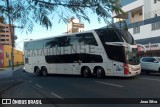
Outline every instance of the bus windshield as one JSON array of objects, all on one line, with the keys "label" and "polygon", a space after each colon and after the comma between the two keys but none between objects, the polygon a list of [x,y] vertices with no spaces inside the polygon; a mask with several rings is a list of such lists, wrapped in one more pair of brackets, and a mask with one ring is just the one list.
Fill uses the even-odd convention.
[{"label": "bus windshield", "polygon": [[135,65],[139,64],[140,63],[138,55],[138,49],[136,48],[132,48],[132,49],[131,53],[130,51],[127,50],[129,49],[126,49],[126,53],[127,57],[126,59],[128,64]]},{"label": "bus windshield", "polygon": [[[130,45],[134,45],[135,44],[134,40],[132,36],[128,31],[119,29],[114,29],[107,28],[103,29],[100,29],[96,30],[96,32],[98,35],[103,45],[109,59],[117,61],[124,63],[126,63],[134,65],[138,64],[139,62],[137,58],[138,53],[138,49],[137,48],[129,49]],[[127,45],[129,46],[125,46],[125,43],[129,44]],[[115,42],[119,42],[120,43],[115,43]]]}]

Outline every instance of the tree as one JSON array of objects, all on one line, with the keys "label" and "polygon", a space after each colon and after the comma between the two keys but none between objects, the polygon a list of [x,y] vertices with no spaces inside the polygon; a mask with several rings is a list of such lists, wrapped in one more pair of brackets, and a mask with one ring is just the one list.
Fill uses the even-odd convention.
[{"label": "tree", "polygon": [[4,17],[0,16],[0,23],[6,23],[4,21]]},{"label": "tree", "polygon": [[[123,12],[119,3],[119,0],[10,0],[10,4],[8,9],[6,5],[6,0],[1,0],[0,3],[0,15],[7,19],[7,17],[8,11],[12,22],[16,23],[19,26],[23,26],[23,28],[27,28],[28,31],[32,31],[35,23],[36,23],[47,28],[47,29],[51,27],[52,27],[52,22],[56,20],[56,21],[60,22],[61,21],[68,22],[68,19],[72,16],[86,20],[89,22],[90,22],[89,15],[88,17],[88,12],[94,12],[97,16],[98,21],[101,21],[102,19],[106,22],[109,20],[107,19],[111,17],[111,12],[114,11],[117,13],[123,13]],[[58,15],[58,19],[54,19],[57,17]],[[6,10],[9,9],[9,11]]]}]

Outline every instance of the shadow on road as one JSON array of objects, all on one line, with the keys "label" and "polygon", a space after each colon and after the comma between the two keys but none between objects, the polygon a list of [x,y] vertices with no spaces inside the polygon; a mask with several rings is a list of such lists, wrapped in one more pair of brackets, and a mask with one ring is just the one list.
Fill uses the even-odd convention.
[{"label": "shadow on road", "polygon": [[156,77],[160,77],[160,73],[151,73],[147,74],[144,72],[143,72],[139,75],[146,76],[151,76]]},{"label": "shadow on road", "polygon": [[[47,78],[52,78],[56,77],[69,78],[77,78],[90,79],[102,79],[100,80],[105,79],[112,79],[123,80],[127,80],[136,79],[137,77],[138,76],[130,77],[122,77],[112,76],[108,76],[101,78],[97,78],[97,77],[93,75],[87,78],[83,77],[80,75],[75,75],[61,74],[49,74],[47,77],[41,76],[38,77]],[[35,74],[34,76],[36,76]]]}]

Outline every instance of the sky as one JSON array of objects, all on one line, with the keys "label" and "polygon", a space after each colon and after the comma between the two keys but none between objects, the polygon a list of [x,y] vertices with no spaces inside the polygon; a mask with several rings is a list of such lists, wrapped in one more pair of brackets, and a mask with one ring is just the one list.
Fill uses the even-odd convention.
[{"label": "sky", "polygon": [[[40,25],[36,24],[34,27],[32,32],[27,34],[25,33],[27,32],[22,32],[22,30],[18,28],[15,29],[15,35],[19,38],[16,41],[15,45],[16,49],[23,51],[23,45],[24,41],[32,39],[35,39],[33,40],[47,37],[57,36],[55,35],[61,35],[65,32],[67,31],[67,27],[66,23],[63,22],[59,23],[54,21],[54,22],[51,23],[53,24],[52,28],[47,30],[45,27],[41,27]],[[102,20],[100,24],[98,21],[96,15],[92,14],[90,14],[90,23],[86,21],[81,20],[83,21],[80,22],[84,23],[84,31],[90,30],[93,29],[100,28],[106,26],[106,23]]]},{"label": "sky", "polygon": [[[15,41],[15,45],[16,49],[23,51],[23,45],[24,41],[32,39],[38,39],[42,38],[55,36],[57,35],[61,35],[65,32],[67,31],[67,24],[63,22],[59,23],[59,19],[55,14],[53,20],[52,24],[52,28],[47,30],[46,28],[39,25],[38,24],[34,25],[34,27],[32,32],[27,34],[24,29],[24,33],[23,31],[22,33],[23,30],[20,29],[15,27],[15,35],[16,35],[18,39]],[[89,9],[85,11],[88,16],[90,20],[90,23],[84,20],[81,20],[82,23],[84,23],[84,31],[93,29],[100,28],[106,26],[106,24],[102,19],[100,24],[98,21],[97,16],[93,11],[88,11],[91,9]],[[57,10],[56,11],[60,10],[65,13],[63,14],[66,15],[73,17],[71,16],[75,14],[69,13],[65,10],[66,9],[60,8]],[[14,26],[18,26],[20,24],[16,24],[16,22],[12,22],[14,23]],[[11,0],[13,1],[10,0],[10,4],[14,3],[15,1]]]}]

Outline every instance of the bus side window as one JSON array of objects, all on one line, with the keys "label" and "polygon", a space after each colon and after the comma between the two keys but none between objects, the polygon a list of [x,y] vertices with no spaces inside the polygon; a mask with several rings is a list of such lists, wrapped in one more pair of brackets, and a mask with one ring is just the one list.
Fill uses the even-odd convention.
[{"label": "bus side window", "polygon": [[90,45],[98,46],[98,44],[93,34],[94,33],[85,33],[84,36],[85,34],[84,38],[85,36],[85,44]]},{"label": "bus side window", "polygon": [[29,62],[28,58],[25,58],[25,64],[28,64]]}]

